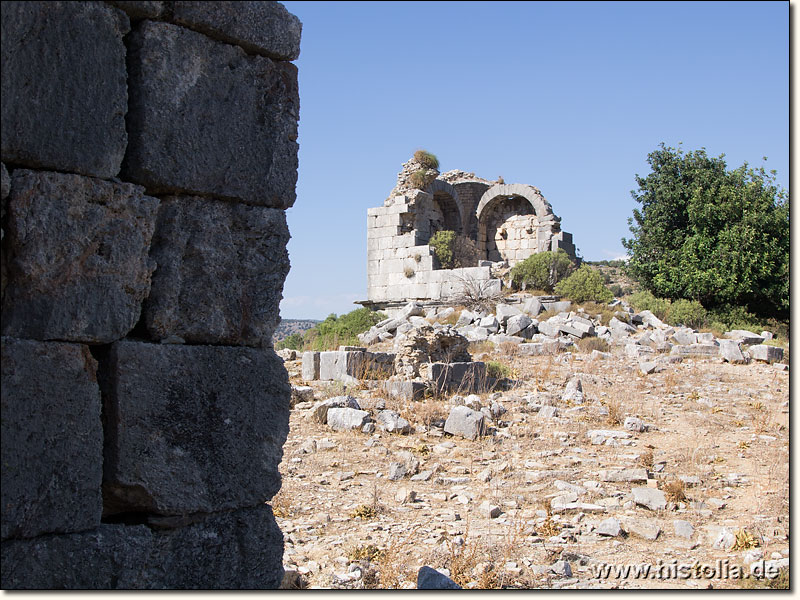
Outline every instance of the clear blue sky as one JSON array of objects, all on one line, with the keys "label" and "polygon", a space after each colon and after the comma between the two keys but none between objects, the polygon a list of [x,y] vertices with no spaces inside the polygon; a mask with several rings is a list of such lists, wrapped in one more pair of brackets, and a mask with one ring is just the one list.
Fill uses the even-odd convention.
[{"label": "clear blue sky", "polygon": [[303,23],[299,70],[300,92],[300,163],[296,205],[288,211],[291,269],[285,285],[282,318],[320,318],[353,310],[353,300],[366,299],[366,210],[381,205],[394,185],[400,166],[419,147],[437,154],[443,171],[459,168],[492,180],[501,175],[507,183],[528,183],[541,189],[586,260],[612,259],[625,254],[620,239],[629,234],[627,221],[635,205],[630,195],[636,176],[649,173],[646,156],[662,142],[689,150],[705,147],[712,156],[724,153],[731,169],[746,162],[777,170],[779,183],[789,189],[789,2],[587,2],[283,2]]}]

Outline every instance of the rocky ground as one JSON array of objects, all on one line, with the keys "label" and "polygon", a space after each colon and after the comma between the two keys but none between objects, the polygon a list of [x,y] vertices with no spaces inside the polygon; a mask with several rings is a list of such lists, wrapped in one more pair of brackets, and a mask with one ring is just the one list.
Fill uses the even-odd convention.
[{"label": "rocky ground", "polygon": [[[764,581],[733,579],[738,569],[746,573],[789,566],[789,376],[787,364],[734,364],[719,356],[677,356],[663,347],[644,358],[617,343],[604,352],[573,346],[538,355],[524,355],[518,343],[475,341],[469,346],[474,359],[496,361],[508,367],[508,378],[480,394],[449,394],[413,402],[390,398],[377,383],[303,382],[299,360],[285,362],[294,386],[310,386],[294,405],[281,468],[284,486],[272,502],[285,538],[286,585],[323,588],[414,588],[422,566],[432,567],[466,588],[669,588],[678,589],[760,587]],[[338,431],[319,417],[319,400],[350,395],[377,422],[365,428]],[[484,434],[473,439],[445,433],[445,423],[456,406],[467,406],[485,415]],[[385,410],[394,410],[409,423],[392,432]],[[599,572],[606,566],[640,568],[640,573]],[[651,336],[640,323],[636,336]]]}]

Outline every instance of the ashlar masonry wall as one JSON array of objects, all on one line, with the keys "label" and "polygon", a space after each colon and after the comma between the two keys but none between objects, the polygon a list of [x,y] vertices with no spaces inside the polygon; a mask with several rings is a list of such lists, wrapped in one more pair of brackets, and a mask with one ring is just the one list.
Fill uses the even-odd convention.
[{"label": "ashlar masonry wall", "polygon": [[268,502],[280,488],[279,464],[288,429],[290,391],[286,371],[270,345],[288,265],[286,210],[296,199],[298,97],[296,60],[302,24],[277,2],[142,2],[5,2],[1,3],[2,157],[2,529],[0,583],[4,589],[179,588],[275,588],[282,582],[283,539]]}]

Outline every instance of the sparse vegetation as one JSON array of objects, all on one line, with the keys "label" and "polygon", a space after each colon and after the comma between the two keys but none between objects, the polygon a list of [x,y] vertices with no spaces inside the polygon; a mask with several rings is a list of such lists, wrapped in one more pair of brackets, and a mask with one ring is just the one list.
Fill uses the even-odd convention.
[{"label": "sparse vegetation", "polygon": [[437,157],[433,154],[425,150],[420,149],[413,154],[414,158],[423,168],[428,169],[439,169],[439,161]]},{"label": "sparse vegetation", "polygon": [[581,351],[586,353],[590,353],[595,350],[603,352],[608,352],[610,348],[608,342],[602,338],[594,337],[586,337],[579,340],[577,344]]}]

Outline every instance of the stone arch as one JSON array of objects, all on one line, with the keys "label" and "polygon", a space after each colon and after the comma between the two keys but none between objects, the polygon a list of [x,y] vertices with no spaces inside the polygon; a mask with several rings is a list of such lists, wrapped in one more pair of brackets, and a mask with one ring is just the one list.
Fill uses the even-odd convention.
[{"label": "stone arch", "polygon": [[432,195],[432,204],[441,216],[441,220],[440,224],[431,223],[430,235],[441,229],[454,231],[461,236],[463,229],[463,207],[459,199],[457,190],[449,183],[442,180],[436,179],[430,185],[425,188],[426,192]]},{"label": "stone arch", "polygon": [[478,229],[477,243],[482,257],[487,260],[496,261],[504,260],[512,265],[540,249],[540,224],[556,220],[551,207],[538,190],[532,186],[520,184],[497,184],[488,189],[481,198],[476,210]]}]

